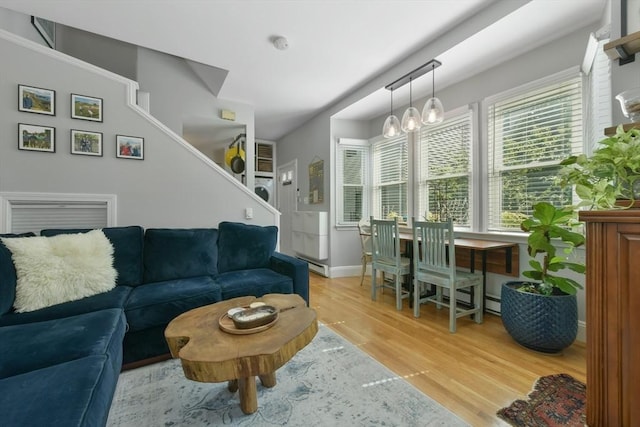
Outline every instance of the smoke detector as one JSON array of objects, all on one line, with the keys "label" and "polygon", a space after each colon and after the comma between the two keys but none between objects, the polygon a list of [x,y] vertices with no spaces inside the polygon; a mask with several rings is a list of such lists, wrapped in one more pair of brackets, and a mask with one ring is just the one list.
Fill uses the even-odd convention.
[{"label": "smoke detector", "polygon": [[289,42],[288,41],[285,37],[279,36],[273,38],[272,42],[275,48],[279,50],[287,50],[289,46]]}]

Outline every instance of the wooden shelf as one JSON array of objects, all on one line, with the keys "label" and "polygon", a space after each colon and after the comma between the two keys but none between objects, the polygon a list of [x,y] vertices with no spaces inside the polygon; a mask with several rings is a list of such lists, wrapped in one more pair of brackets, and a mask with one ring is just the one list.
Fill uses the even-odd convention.
[{"label": "wooden shelf", "polygon": [[640,31],[638,31],[621,38],[608,42],[610,43],[605,44],[603,48],[608,57],[612,60],[621,59],[625,59],[640,51]]},{"label": "wooden shelf", "polygon": [[[640,129],[640,123],[625,123],[627,124],[623,124],[623,129],[625,132],[633,128]],[[604,132],[605,136],[611,136],[615,134],[616,133],[617,125],[615,126],[605,128]]]}]

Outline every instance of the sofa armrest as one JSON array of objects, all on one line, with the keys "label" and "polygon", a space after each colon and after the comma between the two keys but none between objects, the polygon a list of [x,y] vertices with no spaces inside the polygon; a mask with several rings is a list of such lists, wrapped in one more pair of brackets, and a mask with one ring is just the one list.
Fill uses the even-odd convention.
[{"label": "sofa armrest", "polygon": [[275,252],[270,259],[270,269],[287,276],[291,278],[293,282],[293,288],[294,292],[303,298],[309,307],[309,271],[307,263],[296,258],[277,252]]}]

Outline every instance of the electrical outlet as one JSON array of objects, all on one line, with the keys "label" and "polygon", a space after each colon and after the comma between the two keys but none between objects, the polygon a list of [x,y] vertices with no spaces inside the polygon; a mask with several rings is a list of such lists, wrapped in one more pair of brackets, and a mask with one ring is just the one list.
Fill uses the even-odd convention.
[{"label": "electrical outlet", "polygon": [[253,209],[251,208],[246,208],[245,211],[245,218],[248,219],[253,219]]}]

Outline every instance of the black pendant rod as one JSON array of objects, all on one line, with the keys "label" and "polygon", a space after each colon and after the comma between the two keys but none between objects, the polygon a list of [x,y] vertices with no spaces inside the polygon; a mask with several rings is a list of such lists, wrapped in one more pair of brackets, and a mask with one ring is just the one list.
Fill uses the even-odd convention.
[{"label": "black pendant rod", "polygon": [[401,77],[393,82],[385,86],[385,89],[392,91],[404,85],[412,80],[417,78],[429,72],[442,65],[440,61],[433,59]]}]

